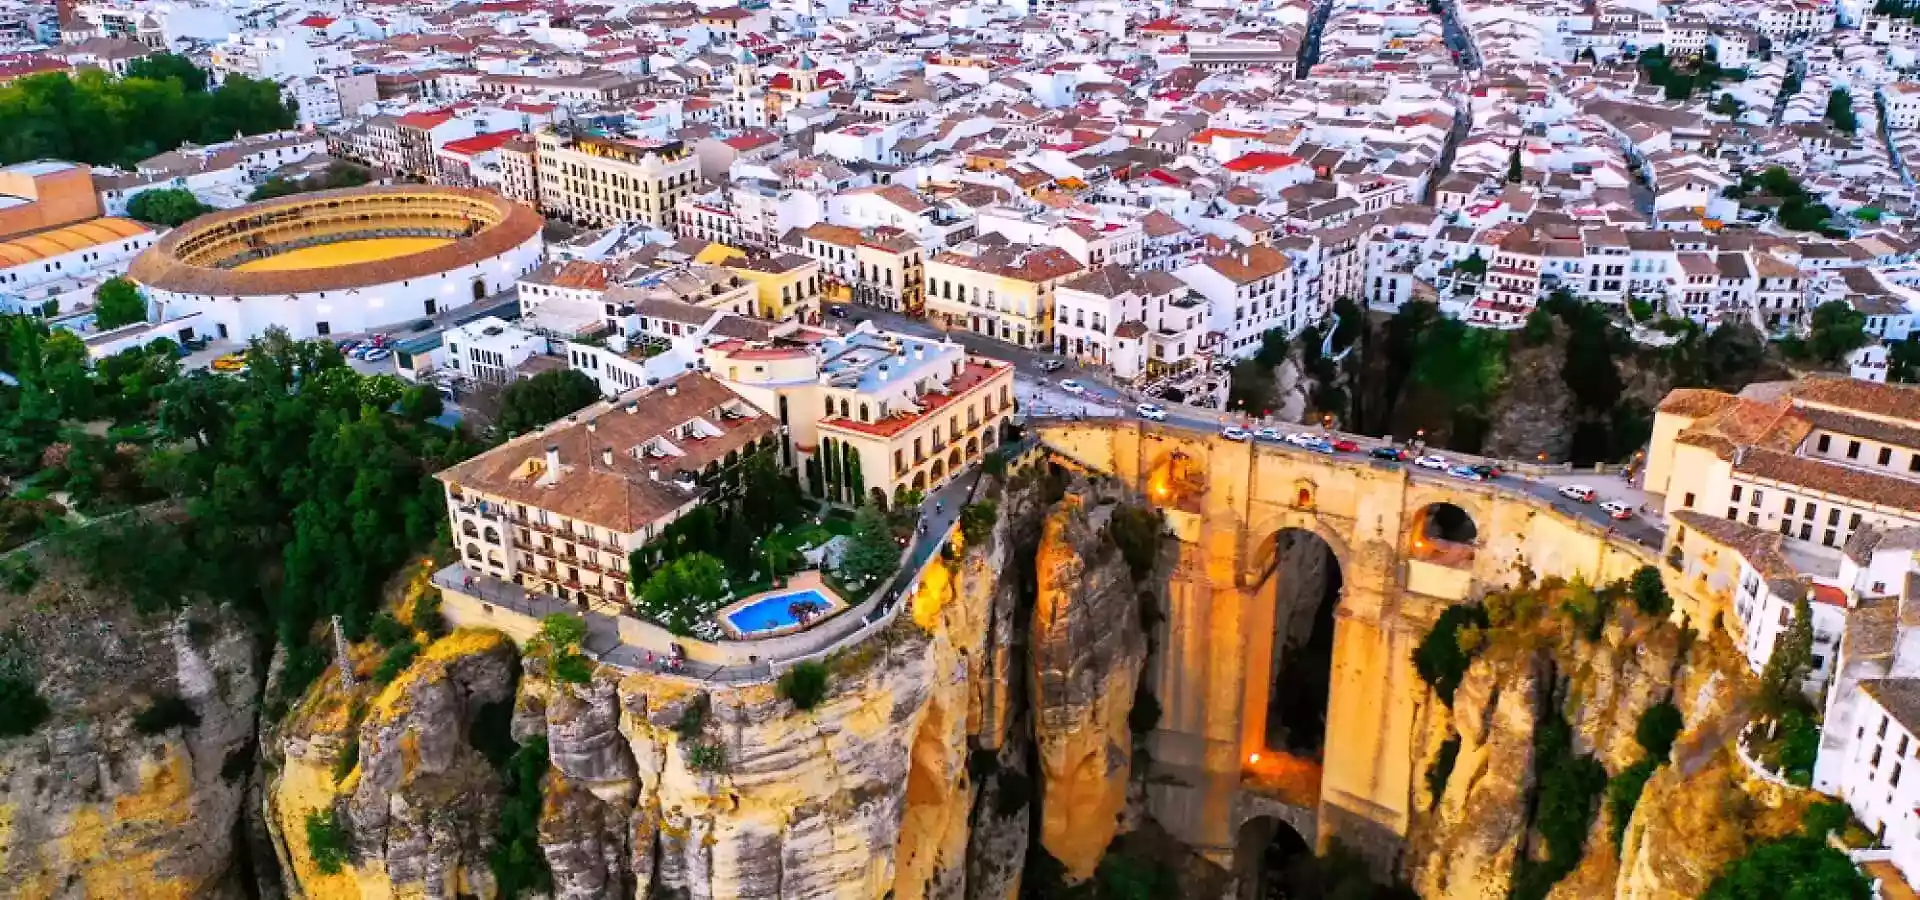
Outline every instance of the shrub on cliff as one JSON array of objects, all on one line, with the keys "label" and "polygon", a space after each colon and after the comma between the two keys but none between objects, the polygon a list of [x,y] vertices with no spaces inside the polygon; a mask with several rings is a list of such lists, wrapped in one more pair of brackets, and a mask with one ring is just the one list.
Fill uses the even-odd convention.
[{"label": "shrub on cliff", "polygon": [[1432,800],[1432,808],[1438,808],[1451,774],[1455,767],[1462,744],[1461,735],[1453,734],[1444,741],[1426,773],[1426,781]]},{"label": "shrub on cliff", "polygon": [[806,661],[798,664],[781,675],[777,687],[779,694],[801,710],[811,710],[825,698],[828,684],[828,669],[822,662]]},{"label": "shrub on cliff", "polygon": [[1511,897],[1515,900],[1543,900],[1552,887],[1578,866],[1597,806],[1597,801],[1608,780],[1604,767],[1590,755],[1574,756],[1571,729],[1565,718],[1556,711],[1539,724],[1535,737],[1536,804],[1533,825],[1545,845],[1544,859],[1524,855],[1515,867]]},{"label": "shrub on cliff", "polygon": [[1454,605],[1443,611],[1426,637],[1416,650],[1415,660],[1417,672],[1447,706],[1451,707],[1453,697],[1472,659],[1472,651],[1461,644],[1462,632],[1467,629],[1486,629],[1490,621],[1486,610],[1478,605]]},{"label": "shrub on cliff", "polygon": [[1629,582],[1629,589],[1637,607],[1644,615],[1665,616],[1672,612],[1672,601],[1665,589],[1661,574],[1657,568],[1652,566],[1643,566],[1634,573]]},{"label": "shrub on cliff", "polygon": [[1137,506],[1121,506],[1115,510],[1111,520],[1110,533],[1136,580],[1145,577],[1152,569],[1158,553],[1158,543],[1162,528],[1161,514],[1153,508]]},{"label": "shrub on cliff", "polygon": [[1804,835],[1797,835],[1762,843],[1726,867],[1704,895],[1705,900],[1809,900],[1867,900],[1873,895],[1871,885],[1844,853],[1830,846],[1822,839]]},{"label": "shrub on cliff", "polygon": [[997,518],[997,503],[989,500],[967,504],[962,510],[960,518],[962,534],[968,546],[983,544],[990,535]]},{"label": "shrub on cliff", "polygon": [[421,649],[420,645],[409,637],[390,648],[373,674],[373,680],[380,685],[388,684],[410,665]]},{"label": "shrub on cliff", "polygon": [[536,736],[520,747],[508,761],[503,776],[503,798],[495,838],[495,846],[488,858],[489,867],[496,881],[499,898],[515,898],[531,894],[542,894],[552,889],[552,876],[539,842],[538,827],[544,800],[542,780],[550,764],[546,737]]},{"label": "shrub on cliff", "polygon": [[1684,725],[1683,717],[1679,709],[1669,701],[1664,701],[1644,711],[1636,727],[1636,740],[1645,751],[1648,758],[1659,763],[1665,763],[1670,756],[1673,745]]},{"label": "shrub on cliff", "polygon": [[0,737],[11,737],[30,734],[51,715],[47,702],[37,694],[34,683],[17,676],[0,677]]},{"label": "shrub on cliff", "polygon": [[1641,760],[1618,773],[1607,784],[1607,805],[1609,817],[1609,826],[1616,854],[1620,853],[1625,830],[1648,782],[1658,767],[1658,763],[1650,758]]},{"label": "shrub on cliff", "polygon": [[692,770],[702,772],[718,772],[725,769],[726,760],[724,748],[716,744],[697,743],[688,747],[686,753],[686,764]]},{"label": "shrub on cliff", "polygon": [[325,874],[338,874],[349,861],[349,836],[334,809],[327,809],[310,811],[305,818],[305,827],[308,843],[308,855],[320,871]]},{"label": "shrub on cliff", "polygon": [[200,717],[185,700],[176,694],[164,694],[155,698],[148,707],[135,714],[133,721],[134,728],[142,734],[149,735],[159,734],[175,727],[191,727],[199,724]]}]

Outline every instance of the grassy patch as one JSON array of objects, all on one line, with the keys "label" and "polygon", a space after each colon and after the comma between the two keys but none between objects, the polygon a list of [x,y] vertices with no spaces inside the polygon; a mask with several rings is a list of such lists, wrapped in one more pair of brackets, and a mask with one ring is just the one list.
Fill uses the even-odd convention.
[{"label": "grassy patch", "polygon": [[1421,677],[1449,707],[1478,647],[1477,633],[1489,626],[1488,612],[1481,605],[1452,605],[1438,617],[1432,629],[1416,650],[1415,657],[1416,668]]},{"label": "grassy patch", "polygon": [[318,869],[325,874],[336,874],[342,871],[349,860],[349,834],[334,809],[309,811],[304,822],[308,843],[308,853]]}]

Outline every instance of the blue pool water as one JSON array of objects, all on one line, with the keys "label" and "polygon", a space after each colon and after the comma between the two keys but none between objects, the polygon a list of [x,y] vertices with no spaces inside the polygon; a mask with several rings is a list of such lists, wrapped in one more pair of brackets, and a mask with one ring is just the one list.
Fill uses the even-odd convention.
[{"label": "blue pool water", "polygon": [[784,628],[796,625],[798,621],[792,614],[790,607],[797,602],[807,601],[813,603],[817,610],[813,621],[818,620],[834,608],[817,590],[809,590],[767,596],[749,605],[726,614],[726,618],[736,631],[744,635]]}]

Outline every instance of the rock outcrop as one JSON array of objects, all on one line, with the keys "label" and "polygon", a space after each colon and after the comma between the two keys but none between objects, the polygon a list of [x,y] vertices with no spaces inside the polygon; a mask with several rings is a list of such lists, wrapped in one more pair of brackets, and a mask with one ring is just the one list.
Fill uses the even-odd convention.
[{"label": "rock outcrop", "polygon": [[1116,506],[1097,502],[1082,482],[1048,512],[1036,556],[1038,587],[1032,623],[1031,693],[1040,782],[1040,844],[1064,866],[1069,879],[1089,878],[1118,829],[1131,773],[1131,736],[1128,719],[1147,652],[1131,572],[1106,530]]},{"label": "rock outcrop", "polygon": [[[252,767],[251,751],[261,678],[255,642],[237,617],[224,610],[197,606],[178,613],[140,615],[119,599],[44,577],[25,597],[0,596],[0,671],[32,682],[49,706],[50,717],[29,735],[0,738],[0,896],[18,899],[112,897],[194,900],[245,896],[235,835]],[[156,705],[173,707],[172,715],[155,715]]]}]

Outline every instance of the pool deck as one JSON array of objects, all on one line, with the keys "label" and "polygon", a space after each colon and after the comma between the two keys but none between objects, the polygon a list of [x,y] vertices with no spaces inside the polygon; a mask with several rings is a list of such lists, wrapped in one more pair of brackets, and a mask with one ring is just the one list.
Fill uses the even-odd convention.
[{"label": "pool deck", "polygon": [[[782,636],[807,630],[822,623],[846,610],[848,606],[844,599],[826,585],[819,571],[807,570],[793,575],[786,586],[750,595],[719,610],[712,618],[735,640],[753,640]],[[802,594],[810,592],[815,593],[827,602],[827,607],[807,622],[749,632],[738,629],[731,619],[732,614],[769,597]]]}]

